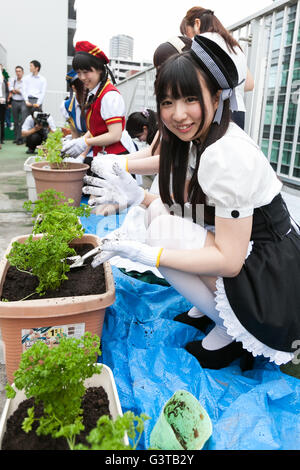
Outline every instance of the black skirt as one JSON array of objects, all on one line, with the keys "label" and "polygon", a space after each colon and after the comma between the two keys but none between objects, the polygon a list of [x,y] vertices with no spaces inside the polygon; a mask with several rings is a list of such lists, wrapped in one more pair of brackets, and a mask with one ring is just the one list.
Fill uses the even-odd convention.
[{"label": "black skirt", "polygon": [[226,296],[234,313],[245,329],[261,342],[273,349],[286,352],[294,352],[296,347],[295,342],[300,339],[300,235],[291,224],[291,219],[285,203],[279,193],[269,205],[254,209],[253,220],[253,225],[251,237],[253,244],[251,253],[247,258],[239,275],[233,278],[223,278]]}]

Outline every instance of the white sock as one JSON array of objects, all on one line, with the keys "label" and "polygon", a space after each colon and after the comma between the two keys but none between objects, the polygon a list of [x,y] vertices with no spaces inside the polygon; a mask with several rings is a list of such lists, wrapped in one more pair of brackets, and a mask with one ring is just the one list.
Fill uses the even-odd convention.
[{"label": "white sock", "polygon": [[200,318],[206,315],[204,315],[204,314],[197,309],[198,308],[194,306],[194,307],[191,308],[188,313],[188,316],[192,318]]},{"label": "white sock", "polygon": [[227,334],[226,330],[223,326],[217,325],[206,335],[206,336],[202,341],[202,345],[204,349],[211,350],[217,350],[222,348],[233,342],[233,338]]}]

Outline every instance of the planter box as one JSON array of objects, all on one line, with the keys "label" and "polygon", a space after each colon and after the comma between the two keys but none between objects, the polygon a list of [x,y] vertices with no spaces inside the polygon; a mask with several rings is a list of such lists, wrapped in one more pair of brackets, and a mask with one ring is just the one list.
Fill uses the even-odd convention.
[{"label": "planter box", "polygon": [[84,164],[68,162],[65,169],[57,169],[51,168],[48,162],[43,161],[31,164],[32,173],[35,181],[37,194],[39,194],[48,189],[53,189],[64,194],[67,199],[71,197],[74,201],[73,205],[77,208],[80,204],[82,195],[83,179],[89,167],[88,165]]},{"label": "planter box", "polygon": [[[111,370],[108,366],[104,365],[103,366],[101,374],[95,374],[90,378],[85,380],[85,384],[86,388],[93,386],[97,387],[102,386],[105,390],[108,396],[110,413],[114,421],[118,415],[122,416],[123,415],[114,379],[113,374]],[[7,399],[4,407],[2,415],[0,421],[0,450],[2,446],[2,442],[6,429],[6,424],[7,420],[15,411],[18,407],[20,403],[26,399],[26,397],[23,391],[17,391],[16,397],[13,399]],[[128,438],[126,434],[124,441],[127,446],[128,444]]]},{"label": "planter box", "polygon": [[[102,330],[105,314],[105,309],[115,301],[115,286],[110,264],[107,262],[103,264],[105,276],[106,290],[104,294],[55,298],[5,302],[0,302],[0,325],[4,347],[4,353],[6,368],[7,379],[11,384],[13,381],[13,372],[18,369],[21,356],[23,351],[22,338],[24,335],[24,330],[30,330],[34,328],[49,327],[61,329],[72,332],[78,332],[81,337],[87,330],[101,339]],[[18,241],[24,243],[29,235],[13,238],[0,263],[0,295],[1,295],[7,271],[10,265],[5,255],[10,252],[13,241]],[[84,243],[93,245],[95,247],[99,245],[100,239],[94,235],[84,235],[81,239],[73,240],[72,247]],[[41,235],[37,235],[36,238],[41,237]]]},{"label": "planter box", "polygon": [[24,170],[26,173],[26,181],[28,192],[28,199],[34,202],[37,200],[37,196],[35,180],[32,174],[32,171],[31,164],[36,162],[35,161],[36,157],[32,156],[28,158],[27,159],[24,164]]}]

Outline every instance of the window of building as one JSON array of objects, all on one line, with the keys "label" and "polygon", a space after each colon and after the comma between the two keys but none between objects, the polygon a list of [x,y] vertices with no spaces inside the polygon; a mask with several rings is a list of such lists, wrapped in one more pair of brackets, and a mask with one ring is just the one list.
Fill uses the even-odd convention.
[{"label": "window of building", "polygon": [[279,152],[280,142],[278,141],[273,141],[272,144],[271,157],[270,159],[271,163],[276,163],[278,162],[278,158]]}]

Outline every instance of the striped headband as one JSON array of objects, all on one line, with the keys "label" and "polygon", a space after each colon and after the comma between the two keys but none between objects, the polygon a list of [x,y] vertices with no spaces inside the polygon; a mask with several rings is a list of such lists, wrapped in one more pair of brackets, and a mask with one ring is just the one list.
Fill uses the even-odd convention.
[{"label": "striped headband", "polygon": [[193,40],[191,50],[195,59],[199,63],[222,92],[219,99],[219,103],[213,122],[220,124],[223,112],[223,106],[226,99],[230,99],[230,109],[233,111],[237,111],[238,109],[235,91],[235,87],[239,85],[238,80],[238,73],[234,63],[226,51],[225,51],[215,42],[207,38],[197,35]]}]

